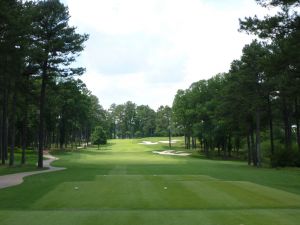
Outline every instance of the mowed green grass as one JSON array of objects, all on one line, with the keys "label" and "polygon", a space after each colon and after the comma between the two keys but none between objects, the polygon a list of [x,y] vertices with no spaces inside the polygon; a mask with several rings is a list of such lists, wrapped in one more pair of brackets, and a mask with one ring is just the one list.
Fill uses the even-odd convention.
[{"label": "mowed green grass", "polygon": [[[202,159],[195,152],[189,157],[153,155],[152,151],[167,149],[167,144],[151,145],[147,146],[138,144],[141,140],[114,140],[104,147],[71,152],[57,152],[56,155],[61,159],[53,165],[67,167],[67,170],[27,177],[22,185],[0,190],[0,225],[21,224],[67,224],[126,224],[130,225],[157,224],[191,224],[220,225],[234,224],[238,225],[257,224],[261,225],[270,224],[295,225],[300,223],[300,169],[282,169],[278,170],[264,168],[260,169],[249,167],[243,162],[217,161]],[[179,142],[173,148],[178,150],[183,146]],[[146,139],[151,141],[164,140],[160,139]]]},{"label": "mowed green grass", "polygon": [[16,173],[21,172],[31,171],[36,169],[36,165],[37,157],[35,152],[31,150],[29,152],[27,149],[26,158],[26,163],[25,165],[21,165],[21,150],[17,150],[15,153],[15,161],[14,166],[9,166],[8,163],[9,163],[8,160],[7,160],[5,165],[0,165],[0,176],[3,175]]}]

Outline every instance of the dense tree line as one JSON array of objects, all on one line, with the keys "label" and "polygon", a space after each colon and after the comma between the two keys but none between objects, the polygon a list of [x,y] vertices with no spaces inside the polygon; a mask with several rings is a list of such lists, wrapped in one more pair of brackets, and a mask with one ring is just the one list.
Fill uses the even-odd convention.
[{"label": "dense tree line", "polygon": [[[300,166],[300,132],[299,128],[300,70],[300,30],[299,1],[293,0],[256,0],[262,7],[279,7],[278,14],[260,19],[256,16],[240,20],[240,30],[257,36],[259,40],[255,40],[244,47],[241,58],[233,61],[229,73],[219,74],[208,80],[203,80],[193,83],[188,90],[179,90],[175,97],[173,105],[174,119],[177,125],[182,127],[186,138],[186,147],[190,148],[191,139],[198,138],[207,157],[216,154],[221,155],[225,158],[230,157],[233,153],[240,154],[240,149],[244,146],[247,151],[246,156],[249,164],[260,166],[263,158],[270,158],[273,166]],[[269,142],[263,150],[261,145],[267,141]]]},{"label": "dense tree line", "polygon": [[[156,112],[147,105],[137,105],[130,101],[126,102],[126,103],[118,105],[112,104],[108,111],[109,135],[110,138],[139,138],[143,137],[164,136],[169,136],[169,129],[171,122],[171,117],[172,111],[170,107],[166,106],[160,106]],[[177,134],[177,130],[171,130],[175,136]]]},{"label": "dense tree line", "polygon": [[68,8],[57,0],[32,1],[0,0],[0,107],[0,158],[3,165],[8,161],[10,166],[15,164],[14,155],[16,148],[22,149],[22,164],[26,163],[26,149],[31,148],[36,149],[38,153],[38,166],[43,168],[43,150],[56,146],[57,148],[74,147],[90,141],[91,133],[95,126],[100,124],[105,127],[107,114],[99,104],[98,99],[90,93],[82,81],[74,77],[84,73],[84,68],[72,68],[71,64],[84,48],[84,42],[88,39],[88,35],[83,35],[76,33],[76,29],[68,25],[69,17]]}]

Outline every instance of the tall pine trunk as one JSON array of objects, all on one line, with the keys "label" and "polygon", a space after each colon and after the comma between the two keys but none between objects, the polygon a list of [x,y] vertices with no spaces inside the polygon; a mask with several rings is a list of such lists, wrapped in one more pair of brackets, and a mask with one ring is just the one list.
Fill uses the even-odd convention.
[{"label": "tall pine trunk", "polygon": [[255,144],[254,137],[254,131],[255,130],[251,129],[250,137],[251,147],[252,158],[253,166],[257,166],[257,157]]},{"label": "tall pine trunk", "polygon": [[8,123],[7,119],[8,101],[8,92],[7,87],[4,87],[3,103],[2,116],[2,152],[2,159],[1,159],[3,166],[6,162],[7,157],[8,135]]},{"label": "tall pine trunk", "polygon": [[227,146],[228,150],[228,157],[230,158],[231,157],[232,149],[232,140],[231,135],[228,135],[228,142]]},{"label": "tall pine trunk", "polygon": [[66,139],[65,128],[65,120],[63,115],[61,118],[61,119],[59,127],[60,128],[59,137],[60,149],[64,149],[65,139]]},{"label": "tall pine trunk", "polygon": [[25,115],[23,119],[22,130],[22,151],[21,160],[21,164],[25,164],[26,162],[26,155],[27,139],[27,131],[28,133],[27,128],[28,130],[27,126],[28,122],[27,113],[27,109],[25,112]]},{"label": "tall pine trunk", "polygon": [[204,139],[204,152],[206,157],[208,157],[209,147],[208,143],[206,139]]},{"label": "tall pine trunk", "polygon": [[[3,143],[2,140],[3,136],[2,138],[2,123],[3,125],[2,120],[2,116],[0,116],[0,159],[2,162],[2,152],[3,154],[2,147],[3,147],[2,144]],[[1,108],[0,115],[2,115],[2,110]],[[1,101],[1,106],[3,104]]]},{"label": "tall pine trunk", "polygon": [[185,139],[185,143],[186,149],[190,149],[191,147],[191,139],[190,134],[186,134]]},{"label": "tall pine trunk", "polygon": [[261,165],[261,146],[260,129],[260,112],[258,108],[256,111],[256,155],[257,163],[257,167],[260,167]]},{"label": "tall pine trunk", "polygon": [[228,138],[224,137],[222,143],[223,158],[226,159],[227,159],[227,139]]},{"label": "tall pine trunk", "polygon": [[270,97],[268,94],[268,111],[269,125],[270,139],[271,155],[275,154],[274,153],[274,142],[273,127],[273,122],[272,107],[270,99]]},{"label": "tall pine trunk", "polygon": [[17,98],[16,93],[16,82],[15,82],[13,90],[13,95],[12,110],[11,121],[10,125],[11,129],[10,128],[11,132],[10,131],[11,139],[10,154],[9,161],[9,166],[13,166],[14,164],[15,156],[14,158],[15,146],[15,127],[16,109],[16,102]]},{"label": "tall pine trunk", "polygon": [[291,127],[290,114],[287,102],[285,97],[283,97],[283,118],[285,134],[285,149],[288,151],[290,151],[292,146],[292,134]]},{"label": "tall pine trunk", "polygon": [[29,76],[27,76],[25,82],[25,103],[23,108],[24,112],[24,115],[22,121],[22,139],[21,143],[22,147],[21,162],[22,165],[26,163],[26,151],[27,143],[28,125],[28,103],[29,85]]},{"label": "tall pine trunk", "polygon": [[46,64],[43,69],[42,80],[41,90],[40,97],[40,104],[39,130],[39,134],[38,153],[38,166],[39,168],[43,168],[43,157],[44,139],[44,119],[45,101],[46,91],[47,73],[47,69]]},{"label": "tall pine trunk", "polygon": [[248,160],[248,165],[251,165],[252,159],[251,142],[250,144],[250,135],[247,135],[247,142],[248,154],[248,158],[247,156]]}]

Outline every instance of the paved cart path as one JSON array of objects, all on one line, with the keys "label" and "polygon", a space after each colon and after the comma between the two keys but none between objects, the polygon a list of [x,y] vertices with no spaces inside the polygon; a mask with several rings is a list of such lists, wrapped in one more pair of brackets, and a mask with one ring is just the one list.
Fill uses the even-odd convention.
[{"label": "paved cart path", "polygon": [[45,173],[62,170],[66,169],[67,168],[58,167],[54,167],[50,165],[53,161],[59,159],[49,154],[47,154],[43,156],[48,159],[46,160],[44,160],[44,167],[49,169],[44,170],[27,172],[23,172],[19,173],[6,175],[0,176],[0,189],[2,189],[8,187],[15,186],[20,184],[23,182],[23,178],[29,176],[37,174]]}]

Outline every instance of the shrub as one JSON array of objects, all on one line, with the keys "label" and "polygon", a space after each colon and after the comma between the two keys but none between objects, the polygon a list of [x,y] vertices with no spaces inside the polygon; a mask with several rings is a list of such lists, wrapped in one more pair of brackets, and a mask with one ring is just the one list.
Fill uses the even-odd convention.
[{"label": "shrub", "polygon": [[277,150],[274,155],[271,156],[271,166],[274,167],[286,167],[290,166],[293,167],[295,166],[300,167],[300,152],[291,150],[292,151],[287,151],[281,148],[282,149],[277,149]]},{"label": "shrub", "polygon": [[92,134],[92,143],[99,146],[99,145],[106,144],[107,142],[107,137],[106,133],[102,127],[98,126],[96,126]]}]

